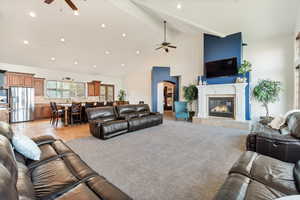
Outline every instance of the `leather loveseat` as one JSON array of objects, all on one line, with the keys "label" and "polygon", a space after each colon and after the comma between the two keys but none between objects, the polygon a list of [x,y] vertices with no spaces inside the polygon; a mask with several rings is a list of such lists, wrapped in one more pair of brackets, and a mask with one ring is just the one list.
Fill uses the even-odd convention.
[{"label": "leather loveseat", "polygon": [[10,142],[11,136],[11,130],[0,127],[0,199],[3,200],[105,200],[130,200],[131,198],[94,171],[75,153],[65,144],[61,140],[57,140],[50,136],[42,136],[33,139],[38,145],[42,153],[40,161],[34,161],[27,159],[20,154],[14,151]]},{"label": "leather loveseat", "polygon": [[294,163],[298,162],[300,159],[300,113],[293,113],[287,117],[286,124],[280,130],[276,130],[266,125],[259,124],[255,125],[259,127],[257,127],[248,135],[247,140],[247,150],[252,151],[278,159],[282,161]]},{"label": "leather loveseat", "polygon": [[137,105],[123,105],[111,107],[97,108],[93,108],[87,109],[87,115],[89,120],[90,130],[93,136],[102,139],[107,139],[121,134],[158,125],[163,123],[163,117],[160,113],[156,113],[150,112],[149,106],[146,104],[139,104]]},{"label": "leather loveseat", "polygon": [[297,164],[284,162],[279,160],[253,152],[247,150],[240,158],[231,169],[225,182],[213,200],[274,200],[283,197],[293,195],[299,195],[300,187],[300,162],[296,163]]}]

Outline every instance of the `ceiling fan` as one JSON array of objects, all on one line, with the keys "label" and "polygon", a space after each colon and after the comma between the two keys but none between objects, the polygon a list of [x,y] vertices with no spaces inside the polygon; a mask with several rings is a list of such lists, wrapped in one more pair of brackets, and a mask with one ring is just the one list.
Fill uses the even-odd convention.
[{"label": "ceiling fan", "polygon": [[167,28],[166,30],[167,23],[168,22],[164,21],[164,41],[159,45],[161,46],[155,49],[156,50],[164,49],[167,54],[169,52],[169,48],[173,48],[176,49],[177,47],[173,45],[170,44],[172,43],[167,42]]},{"label": "ceiling fan", "polygon": [[[65,0],[66,3],[70,6],[72,10],[77,11],[78,11],[78,9],[74,3],[70,0]],[[50,4],[55,0],[45,0],[44,2],[48,4]]]}]

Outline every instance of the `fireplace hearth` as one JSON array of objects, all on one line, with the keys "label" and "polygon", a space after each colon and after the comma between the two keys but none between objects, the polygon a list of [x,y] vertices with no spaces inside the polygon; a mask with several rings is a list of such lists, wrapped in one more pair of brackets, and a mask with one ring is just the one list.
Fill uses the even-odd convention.
[{"label": "fireplace hearth", "polygon": [[235,117],[235,98],[233,97],[209,97],[208,102],[208,111],[209,116],[218,117],[230,118],[234,119]]}]

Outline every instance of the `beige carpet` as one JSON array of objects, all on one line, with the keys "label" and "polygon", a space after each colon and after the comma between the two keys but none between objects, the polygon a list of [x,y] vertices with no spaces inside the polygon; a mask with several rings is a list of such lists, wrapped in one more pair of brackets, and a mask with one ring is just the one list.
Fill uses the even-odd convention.
[{"label": "beige carpet", "polygon": [[217,127],[202,126],[185,122],[165,121],[163,125],[127,134],[105,141],[92,137],[73,140],[68,143],[91,167],[133,198],[137,200],[211,200],[225,179],[227,172],[245,149],[245,142],[247,131]]}]

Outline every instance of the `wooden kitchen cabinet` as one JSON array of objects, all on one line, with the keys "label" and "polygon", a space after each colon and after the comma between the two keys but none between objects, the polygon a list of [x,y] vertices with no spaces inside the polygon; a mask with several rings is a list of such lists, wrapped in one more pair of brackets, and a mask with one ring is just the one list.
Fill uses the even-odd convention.
[{"label": "wooden kitchen cabinet", "polygon": [[51,117],[51,110],[50,105],[46,104],[35,104],[34,119],[36,120],[43,119],[47,119]]},{"label": "wooden kitchen cabinet", "polygon": [[34,85],[33,83],[35,90],[35,96],[44,96],[44,87],[45,79],[43,78],[34,78]]},{"label": "wooden kitchen cabinet", "polygon": [[91,82],[90,82],[86,85],[88,85],[88,96],[100,96],[100,88],[101,82],[99,81],[93,81]]},{"label": "wooden kitchen cabinet", "polygon": [[5,75],[5,86],[8,87],[33,87],[34,85],[34,77],[33,79],[34,74],[21,73],[13,72],[6,72]]}]

